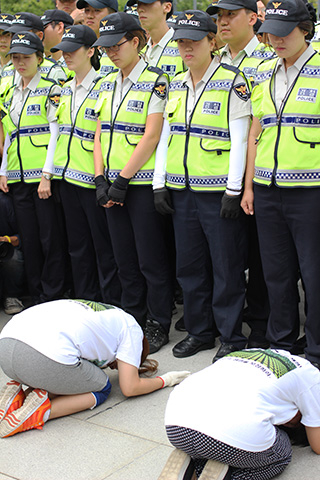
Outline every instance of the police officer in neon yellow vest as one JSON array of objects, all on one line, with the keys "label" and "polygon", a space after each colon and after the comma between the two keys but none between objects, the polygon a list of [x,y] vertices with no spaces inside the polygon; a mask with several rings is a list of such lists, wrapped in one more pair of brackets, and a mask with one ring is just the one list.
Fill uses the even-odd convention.
[{"label": "police officer in neon yellow vest", "polygon": [[[274,51],[268,46],[259,42],[254,30],[257,19],[257,0],[221,0],[207,8],[207,13],[217,15],[217,24],[221,39],[227,43],[221,50],[221,62],[238,67],[246,76],[249,81],[253,84],[257,67],[261,63],[275,57]],[[251,330],[248,342],[248,348],[268,348],[268,342],[265,337],[269,312],[269,306],[267,290],[262,269],[255,217],[253,216],[246,220],[248,244],[248,266],[249,272],[246,293],[246,308],[244,314],[244,320],[248,323]]]},{"label": "police officer in neon yellow vest", "polygon": [[[11,25],[7,30],[13,34],[25,31],[30,31],[36,34],[42,42],[44,35],[44,28],[41,19],[37,15],[27,12],[22,12],[14,15]],[[49,78],[57,82],[62,82],[66,80],[67,76],[62,67],[53,59],[44,58],[44,59],[40,66],[40,74],[45,78]],[[1,80],[1,85],[6,84],[12,85],[17,83],[18,79],[17,73],[13,68],[12,64],[8,64],[2,71]]]},{"label": "police officer in neon yellow vest", "polygon": [[[179,358],[191,356],[202,350],[213,348],[215,344],[215,337],[221,334],[222,347],[219,351],[220,356],[245,346],[246,339],[241,332],[242,311],[244,300],[244,285],[245,246],[240,207],[240,197],[245,160],[247,135],[250,118],[250,107],[247,81],[237,68],[222,65],[213,54],[216,50],[215,35],[218,28],[207,13],[195,10],[188,10],[177,17],[173,39],[177,41],[178,47],[183,60],[190,69],[185,73],[179,74],[170,82],[169,98],[166,111],[170,128],[166,163],[166,187],[170,190],[174,212],[173,219],[177,250],[177,277],[182,288],[184,300],[184,320],[188,335],[173,348],[173,354]],[[159,211],[170,210],[170,194],[164,187],[154,190],[156,205]]]},{"label": "police officer in neon yellow vest", "polygon": [[44,49],[46,57],[50,59],[51,58],[57,62],[61,66],[65,72],[68,78],[72,77],[74,73],[68,69],[66,64],[64,60],[62,52],[60,51],[53,53],[49,50],[52,48],[58,43],[60,42],[65,29],[73,25],[73,18],[69,14],[62,10],[54,9],[45,11],[41,18],[43,25],[45,35],[43,41]]},{"label": "police officer in neon yellow vest", "polygon": [[60,95],[60,87],[52,81],[41,77],[39,69],[43,56],[43,46],[41,41],[34,33],[26,31],[12,36],[10,52],[13,64],[19,75],[18,84],[6,90],[1,102],[2,120],[6,132],[6,136],[0,174],[0,189],[6,193],[11,190],[24,256],[26,273],[30,295],[35,303],[52,300],[62,295],[64,291],[65,253],[64,236],[60,227],[62,223],[61,213],[53,196],[52,174],[53,168],[53,157],[58,131],[55,115]]},{"label": "police officer in neon yellow vest", "polygon": [[[107,15],[118,11],[118,0],[77,0],[77,9],[84,9],[84,24],[92,29],[99,38],[100,21]],[[100,60],[100,75],[106,75],[111,72],[115,69],[114,65],[107,56],[104,52]]]},{"label": "police officer in neon yellow vest", "polygon": [[[160,137],[167,94],[168,79],[159,68],[150,67],[138,54],[146,43],[146,36],[136,16],[120,12],[110,15],[101,21],[101,25],[109,26],[100,31],[100,37],[95,44],[104,48],[119,70],[108,75],[103,81],[96,110],[99,116],[98,128],[96,133],[95,170],[98,202],[106,207],[106,213],[122,288],[122,306],[136,318],[144,328],[146,322],[147,310],[153,320],[162,326],[162,341],[158,348],[167,343],[171,319],[172,295],[171,277],[161,217],[155,210],[152,189],[152,183],[155,160],[155,150]],[[150,345],[150,351],[154,351],[155,346]]]},{"label": "police officer in neon yellow vest", "polygon": [[142,27],[148,32],[150,36],[144,53],[147,61],[152,66],[160,67],[171,79],[178,73],[186,70],[178,50],[176,43],[172,41],[173,33],[173,28],[169,28],[166,21],[172,14],[172,2],[164,0],[145,0],[143,1],[129,0],[126,5],[133,5],[137,3],[137,9]]},{"label": "police officer in neon yellow vest", "polygon": [[77,25],[67,28],[60,43],[52,48],[53,52],[62,50],[69,69],[75,71],[75,77],[63,85],[57,117],[59,128],[59,136],[54,156],[54,175],[60,179],[60,194],[65,216],[75,295],[78,298],[85,298],[104,301],[105,303],[120,304],[120,286],[106,219],[104,209],[96,204],[94,177],[94,163],[93,154],[94,136],[97,124],[97,116],[94,109],[98,98],[101,83],[98,71],[100,67],[98,48],[90,48],[97,38],[93,30],[84,25]]},{"label": "police officer in neon yellow vest", "polygon": [[266,19],[259,31],[267,33],[279,59],[264,63],[258,68],[255,87],[252,94],[253,123],[250,131],[245,193],[241,202],[245,212],[251,215],[255,212],[260,243],[262,262],[267,285],[271,309],[268,323],[267,336],[272,347],[290,350],[299,335],[299,320],[297,287],[298,271],[301,272],[308,307],[305,328],[307,345],[305,350],[306,358],[320,366],[320,301],[319,297],[320,281],[319,273],[320,263],[319,243],[320,239],[320,137],[319,133],[320,117],[320,56],[309,43],[314,33],[314,24],[303,0],[282,0],[281,5],[269,2],[266,11]]}]

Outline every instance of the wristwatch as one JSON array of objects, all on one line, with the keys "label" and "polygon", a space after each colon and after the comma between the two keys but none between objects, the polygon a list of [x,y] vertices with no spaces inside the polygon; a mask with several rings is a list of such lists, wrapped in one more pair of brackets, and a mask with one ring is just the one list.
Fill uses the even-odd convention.
[{"label": "wristwatch", "polygon": [[51,180],[53,176],[52,174],[48,173],[42,173],[42,176],[47,180]]}]

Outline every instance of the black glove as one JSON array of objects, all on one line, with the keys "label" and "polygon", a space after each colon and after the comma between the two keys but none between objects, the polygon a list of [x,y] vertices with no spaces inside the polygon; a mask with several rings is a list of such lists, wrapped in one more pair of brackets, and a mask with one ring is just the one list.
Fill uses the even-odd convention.
[{"label": "black glove", "polygon": [[174,209],[172,207],[171,199],[170,194],[166,187],[162,187],[154,190],[154,200],[155,208],[157,212],[163,215],[169,214],[173,214],[174,213]]},{"label": "black glove", "polygon": [[96,199],[99,206],[105,205],[108,201],[109,200],[108,195],[108,191],[110,186],[108,182],[103,175],[98,175],[100,176],[95,177],[96,193]]},{"label": "black glove", "polygon": [[226,193],[224,193],[223,198],[222,196],[220,215],[221,218],[229,218],[234,219],[238,218],[241,211],[240,203],[241,197],[241,195],[229,195]]},{"label": "black glove", "polygon": [[127,189],[130,179],[127,179],[123,177],[119,174],[118,176],[111,186],[108,193],[109,199],[117,203],[122,203],[123,205],[125,198]]}]

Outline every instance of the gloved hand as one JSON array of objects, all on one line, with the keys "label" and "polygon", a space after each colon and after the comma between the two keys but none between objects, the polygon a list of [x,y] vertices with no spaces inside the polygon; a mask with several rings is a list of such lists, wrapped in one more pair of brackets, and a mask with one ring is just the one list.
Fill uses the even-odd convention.
[{"label": "gloved hand", "polygon": [[223,198],[222,196],[220,215],[221,218],[229,218],[234,219],[238,218],[240,213],[241,209],[240,205],[241,195],[229,195],[226,193],[224,193]]},{"label": "gloved hand", "polygon": [[171,200],[170,194],[166,187],[156,189],[153,191],[154,195],[154,202],[156,211],[162,215],[171,214],[175,213],[174,212],[174,208],[173,210]]},{"label": "gloved hand", "polygon": [[163,381],[163,386],[160,388],[163,388],[173,386],[179,383],[190,375],[192,373],[189,371],[173,371],[165,374],[161,376],[156,377],[159,378]]},{"label": "gloved hand", "polygon": [[95,177],[96,193],[97,204],[101,206],[107,204],[108,200],[109,200],[108,195],[108,191],[110,186],[108,182],[103,175],[98,175],[100,176]]},{"label": "gloved hand", "polygon": [[118,176],[111,186],[110,186],[108,194],[109,198],[110,199],[114,202],[123,204],[125,199],[127,189],[130,179],[127,179],[123,177],[119,174]]}]

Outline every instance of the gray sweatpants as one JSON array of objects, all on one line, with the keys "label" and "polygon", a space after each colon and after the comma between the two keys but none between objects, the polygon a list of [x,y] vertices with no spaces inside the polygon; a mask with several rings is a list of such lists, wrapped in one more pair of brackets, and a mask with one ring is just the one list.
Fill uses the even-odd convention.
[{"label": "gray sweatpants", "polygon": [[9,338],[2,338],[0,341],[0,365],[5,374],[11,379],[30,387],[43,389],[51,393],[59,395],[68,395],[100,391],[107,385],[108,378],[104,372],[98,367],[89,361],[82,359],[75,365],[68,365],[57,362],[47,357],[21,341]]}]

